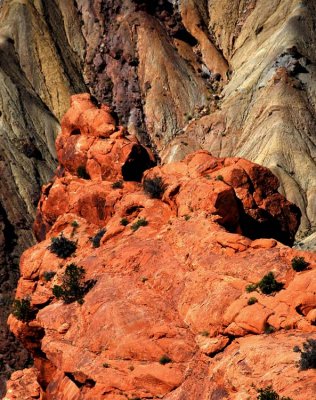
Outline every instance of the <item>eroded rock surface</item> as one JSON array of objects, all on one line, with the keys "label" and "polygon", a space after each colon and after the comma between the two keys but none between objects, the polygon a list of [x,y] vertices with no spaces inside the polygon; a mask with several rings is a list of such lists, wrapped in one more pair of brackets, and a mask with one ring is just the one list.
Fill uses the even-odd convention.
[{"label": "eroded rock surface", "polygon": [[[265,168],[240,158],[217,158],[204,151],[195,152],[179,162],[144,170],[142,180],[160,177],[165,185],[161,200],[144,193],[142,183],[124,178],[124,166],[131,153],[131,146],[140,146],[136,139],[116,125],[107,108],[94,106],[87,95],[73,97],[71,110],[65,116],[57,145],[60,166],[53,182],[43,189],[37,216],[36,233],[43,240],[23,253],[20,266],[21,275],[16,294],[17,298],[29,297],[37,315],[31,322],[23,322],[10,315],[9,322],[11,329],[33,355],[35,370],[26,370],[15,376],[9,384],[8,399],[12,399],[12,387],[24,398],[25,391],[38,390],[37,381],[41,387],[35,398],[58,399],[122,399],[160,397],[171,400],[220,398],[245,399],[256,394],[251,384],[261,387],[271,384],[283,395],[303,400],[312,395],[316,383],[313,371],[298,371],[297,362],[300,355],[292,349],[316,334],[315,255],[289,248],[272,237],[291,243],[300,220],[298,209],[277,192],[277,179]],[[86,269],[86,280],[96,280],[95,284],[84,298],[83,304],[57,302],[52,293],[52,286],[61,283],[63,272],[71,262]],[[76,253],[66,259],[59,258],[48,249],[52,238],[61,234],[77,243]],[[246,290],[247,285],[259,282],[271,270],[284,288],[278,292],[267,296],[258,289],[249,294]],[[291,260],[298,255],[309,263],[308,270],[297,273],[291,268]],[[80,178],[70,163],[85,167],[90,177]],[[97,247],[92,240],[102,227],[105,231]],[[139,151],[133,158],[144,160]],[[140,219],[148,223],[134,227]],[[26,388],[25,378],[33,376]],[[141,147],[151,160],[150,151]],[[286,379],[282,378],[279,371],[285,371]],[[91,159],[99,166],[91,168]],[[257,300],[249,305],[251,296]],[[254,230],[247,224],[251,219]],[[46,279],[48,271],[53,279]]]},{"label": "eroded rock surface", "polygon": [[[89,90],[100,104],[105,102],[113,108],[119,121],[160,159],[166,163],[180,160],[193,151],[205,149],[217,157],[243,157],[269,167],[280,180],[280,192],[301,209],[302,217],[297,239],[307,243],[307,249],[315,249],[315,239],[303,239],[315,230],[315,46],[315,5],[313,1],[287,0],[273,0],[269,2],[250,0],[161,1],[123,0],[64,1],[2,0],[0,4],[0,213],[3,240],[0,245],[3,272],[15,269],[22,250],[35,243],[31,229],[41,185],[49,180],[56,165],[54,140],[59,130],[59,123],[69,104],[69,95]],[[7,286],[0,289],[5,296],[15,285],[16,274],[12,273]]]}]

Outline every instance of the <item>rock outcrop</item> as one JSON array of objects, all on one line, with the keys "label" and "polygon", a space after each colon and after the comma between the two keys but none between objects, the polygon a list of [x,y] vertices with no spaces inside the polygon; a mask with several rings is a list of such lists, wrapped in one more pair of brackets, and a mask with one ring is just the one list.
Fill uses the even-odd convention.
[{"label": "rock outcrop", "polygon": [[0,396],[6,373],[10,373],[11,368],[21,368],[27,364],[28,356],[18,357],[21,351],[13,341],[11,336],[5,327],[11,301],[17,283],[19,258],[23,250],[36,242],[31,228],[42,185],[52,177],[56,165],[55,138],[60,128],[59,119],[66,111],[69,105],[69,95],[79,91],[85,91],[81,68],[83,59],[84,45],[76,10],[72,2],[64,1],[57,2],[51,1],[0,1],[0,177],[0,274],[6,278],[0,280],[0,299],[1,303],[0,326],[0,353],[4,355],[5,368],[0,370]]},{"label": "rock outcrop", "polygon": [[[299,354],[292,351],[316,333],[315,255],[291,248],[279,242],[292,243],[299,224],[299,209],[277,192],[278,179],[266,168],[240,158],[217,158],[204,151],[195,152],[179,162],[151,168],[153,157],[137,140],[116,124],[106,107],[97,108],[86,95],[72,97],[72,107],[63,120],[61,133],[57,139],[57,152],[60,164],[53,182],[43,188],[35,228],[39,243],[23,253],[20,266],[21,275],[16,294],[19,299],[28,298],[37,315],[26,323],[11,315],[9,319],[10,328],[34,356],[34,368],[15,373],[9,383],[5,399],[100,399],[163,398],[168,400],[193,399],[245,399],[255,395],[254,385],[260,388],[271,384],[281,394],[297,400],[312,398],[316,384],[314,371],[298,371]],[[66,269],[71,263],[84,268],[86,281],[93,282],[83,301],[66,304],[53,296],[52,287],[61,284]],[[48,249],[53,239],[62,236],[76,242],[76,253],[66,258],[59,258]],[[277,291],[269,294],[255,286],[270,271],[279,283]],[[290,264],[294,257],[304,257],[309,267],[301,272],[295,272]],[[137,180],[125,175],[126,165],[131,164],[141,169]],[[144,192],[142,183],[155,181],[161,190]],[[251,293],[246,289],[249,284],[254,286]]]},{"label": "rock outcrop", "polygon": [[[1,274],[16,270],[20,252],[36,242],[31,230],[41,186],[50,179],[56,164],[54,140],[59,130],[59,123],[69,104],[69,95],[89,90],[100,104],[104,102],[112,106],[118,120],[144,145],[151,149],[156,159],[165,163],[179,161],[192,152],[203,149],[218,157],[242,157],[270,168],[280,181],[279,191],[300,208],[302,216],[297,238],[311,250],[315,247],[315,170],[315,14],[315,3],[296,0],[272,0],[268,3],[254,0],[182,0],[149,1],[139,0],[53,0],[1,0],[0,5],[0,222]],[[15,285],[17,272],[10,272],[8,284],[0,288],[1,296],[7,297]]]}]

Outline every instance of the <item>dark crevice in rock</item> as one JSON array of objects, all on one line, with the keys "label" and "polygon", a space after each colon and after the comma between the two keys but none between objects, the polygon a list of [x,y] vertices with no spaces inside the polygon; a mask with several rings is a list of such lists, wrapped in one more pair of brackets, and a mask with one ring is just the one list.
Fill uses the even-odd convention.
[{"label": "dark crevice in rock", "polygon": [[[241,201],[236,197],[240,211],[240,227],[243,235],[249,237],[252,241],[261,238],[273,238],[280,242],[289,246],[293,246],[295,235],[288,230],[281,229],[288,224],[283,224],[282,219],[287,217],[283,215],[279,217],[270,214],[269,212],[262,208],[245,210]],[[299,218],[301,214],[299,208],[292,203],[289,207],[288,214],[289,218],[292,212]]]},{"label": "dark crevice in rock", "polygon": [[299,305],[295,307],[296,312],[300,315],[304,317],[305,316],[302,310],[301,309],[301,305]]},{"label": "dark crevice in rock", "polygon": [[92,379],[85,376],[80,377],[76,376],[72,373],[68,372],[65,372],[65,376],[69,378],[78,388],[84,388],[82,387],[92,388],[95,386],[96,382]]},{"label": "dark crevice in rock", "polygon": [[154,166],[153,160],[150,160],[148,153],[142,146],[135,145],[132,150],[126,162],[122,167],[122,173],[124,181],[133,181],[140,182],[142,178],[144,171]]},{"label": "dark crevice in rock", "polygon": [[4,225],[4,227],[2,231],[4,236],[5,243],[4,244],[4,248],[5,254],[10,255],[8,254],[12,253],[16,245],[17,241],[17,235],[14,227],[10,222],[4,208],[0,201],[0,220],[2,220]]},{"label": "dark crevice in rock", "polygon": [[175,39],[178,39],[188,44],[193,47],[197,45],[198,43],[196,39],[184,28],[182,28],[180,29],[172,35]]},{"label": "dark crevice in rock", "polygon": [[144,208],[145,207],[135,206],[131,206],[133,207],[129,207],[125,212],[126,215],[131,215],[135,213],[137,213],[137,215],[140,211],[140,210]]}]

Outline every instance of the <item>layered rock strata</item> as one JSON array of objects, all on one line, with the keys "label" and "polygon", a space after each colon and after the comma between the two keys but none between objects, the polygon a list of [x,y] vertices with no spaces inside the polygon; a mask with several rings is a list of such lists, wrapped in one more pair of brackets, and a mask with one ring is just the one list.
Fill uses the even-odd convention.
[{"label": "layered rock strata", "polygon": [[[12,330],[34,356],[34,368],[15,373],[8,385],[6,399],[100,399],[123,400],[134,398],[195,399],[244,399],[257,396],[253,386],[264,387],[271,384],[281,394],[297,400],[312,398],[316,384],[314,371],[298,371],[299,354],[292,349],[315,335],[316,302],[315,257],[312,253],[291,249],[274,238],[291,244],[299,223],[299,210],[277,192],[277,179],[268,169],[239,158],[217,158],[204,151],[193,153],[180,162],[151,168],[153,155],[135,139],[117,125],[106,107],[96,108],[87,95],[73,96],[72,107],[63,120],[61,133],[57,140],[57,149],[60,165],[53,182],[43,189],[38,209],[35,230],[41,241],[23,254],[20,266],[21,275],[16,294],[19,299],[28,297],[37,314],[33,321],[23,322],[11,315],[9,321]],[[75,302],[67,305],[53,297],[52,286],[60,284],[67,265],[72,263],[85,268],[87,280],[95,280],[95,284],[85,296],[82,304]],[[61,235],[76,242],[77,252],[66,259],[59,258],[48,249],[51,239]],[[247,285],[257,283],[270,271],[283,286],[281,291],[268,295],[259,290],[247,293]],[[160,178],[164,185],[161,199],[151,197],[144,192],[141,180]],[[305,258],[309,269],[296,273],[291,266],[292,259],[297,256]],[[94,245],[93,237],[103,229],[99,247]],[[126,174],[129,166],[135,175],[138,167],[137,179]],[[85,168],[85,177],[78,176],[78,167]],[[46,280],[47,272],[54,277]]]}]

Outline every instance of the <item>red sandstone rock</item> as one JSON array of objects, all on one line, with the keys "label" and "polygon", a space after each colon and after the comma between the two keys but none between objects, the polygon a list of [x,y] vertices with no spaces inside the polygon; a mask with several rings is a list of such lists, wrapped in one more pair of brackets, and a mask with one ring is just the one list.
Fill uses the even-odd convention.
[{"label": "red sandstone rock", "polygon": [[[65,168],[66,173],[59,173],[53,184],[44,187],[39,204],[36,221],[34,227],[37,238],[42,239],[60,215],[72,212],[99,226],[105,225],[114,213],[113,208],[126,190],[112,191],[112,185],[116,180],[140,181],[144,171],[152,165],[153,158],[146,148],[138,144],[136,138],[126,137],[122,127],[117,131],[108,109],[104,107],[98,109],[89,98],[88,94],[72,96],[72,106],[65,116],[62,123],[62,131],[56,142],[60,164]],[[229,158],[225,159],[213,157],[206,151],[200,151],[186,157],[183,162],[157,167],[145,173],[146,177],[161,176],[172,190],[167,191],[166,200],[177,215],[182,216],[194,211],[202,210],[210,215],[217,215],[217,221],[231,231],[245,234],[251,238],[264,237],[273,237],[287,244],[292,244],[299,224],[300,211],[277,192],[278,180],[268,169],[240,158]],[[79,167],[84,168],[92,180],[85,180],[76,177]],[[128,193],[131,189],[130,184],[125,184]],[[173,191],[179,192],[174,196]]]},{"label": "red sandstone rock", "polygon": [[135,137],[126,137],[126,133],[122,127],[117,127],[108,107],[106,106],[97,107],[92,101],[89,94],[72,95],[71,107],[65,115],[62,121],[62,131],[56,141],[56,146],[59,163],[63,167],[69,172],[73,174],[78,174],[78,168],[85,168],[87,172],[93,180],[105,180],[112,181],[124,178],[127,180],[140,181],[142,172],[153,164],[153,156],[146,148],[140,145]]},{"label": "red sandstone rock", "polygon": [[12,374],[10,380],[7,384],[7,391],[5,396],[2,400],[30,400],[34,399],[43,400],[42,391],[38,382],[37,381],[39,373],[35,368],[29,368],[22,371],[17,371]]},{"label": "red sandstone rock", "polygon": [[[85,97],[73,105],[83,111],[75,118],[70,115],[64,124],[58,153],[67,171],[43,190],[35,227],[41,242],[25,252],[21,259],[21,276],[17,290],[17,298],[29,296],[33,306],[39,310],[34,321],[23,323],[10,316],[9,321],[11,329],[33,353],[47,400],[56,399],[112,399],[164,397],[169,400],[244,399],[255,395],[251,385],[273,385],[284,395],[303,400],[303,391],[309,396],[316,382],[308,370],[297,379],[296,353],[292,351],[293,345],[300,345],[303,339],[316,334],[315,319],[316,300],[315,255],[286,247],[271,237],[291,242],[298,225],[298,211],[277,192],[277,179],[265,168],[238,158],[218,159],[203,151],[190,155],[182,162],[161,166],[145,171],[144,179],[160,176],[167,187],[161,200],[149,198],[138,182],[124,181],[121,188],[113,188],[112,184],[118,178],[124,178],[122,168],[130,142],[125,138],[109,136],[100,140],[94,158],[106,174],[90,174],[90,181],[74,176],[70,161],[63,156],[65,147],[71,153],[71,129],[80,129],[79,140],[100,131],[101,121],[95,129],[89,128],[90,116],[94,109]],[[86,294],[83,304],[64,304],[53,297],[51,288],[60,282],[66,266],[73,262],[85,269],[87,280],[94,279],[97,284]],[[77,251],[66,260],[59,258],[48,250],[51,239],[61,233],[77,242]],[[268,296],[258,291],[246,293],[246,285],[257,282],[271,270],[277,280],[284,283],[284,290]],[[309,270],[297,273],[290,266],[294,256],[303,256],[310,263]],[[107,229],[97,249],[92,246],[91,239],[101,227]],[[145,218],[149,224],[136,230],[130,228],[141,218]],[[57,273],[50,282],[44,279],[44,273],[50,271]],[[268,337],[264,331],[270,325],[278,332]],[[286,363],[286,380],[282,381],[279,373]],[[162,356],[169,356],[170,362],[163,366],[160,362]],[[249,297],[256,297],[257,303],[248,305]],[[107,157],[103,158],[102,149],[110,149]],[[139,154],[135,153],[134,161],[138,166]],[[282,348],[282,357],[275,353]],[[123,217],[128,226],[121,224]]]}]

